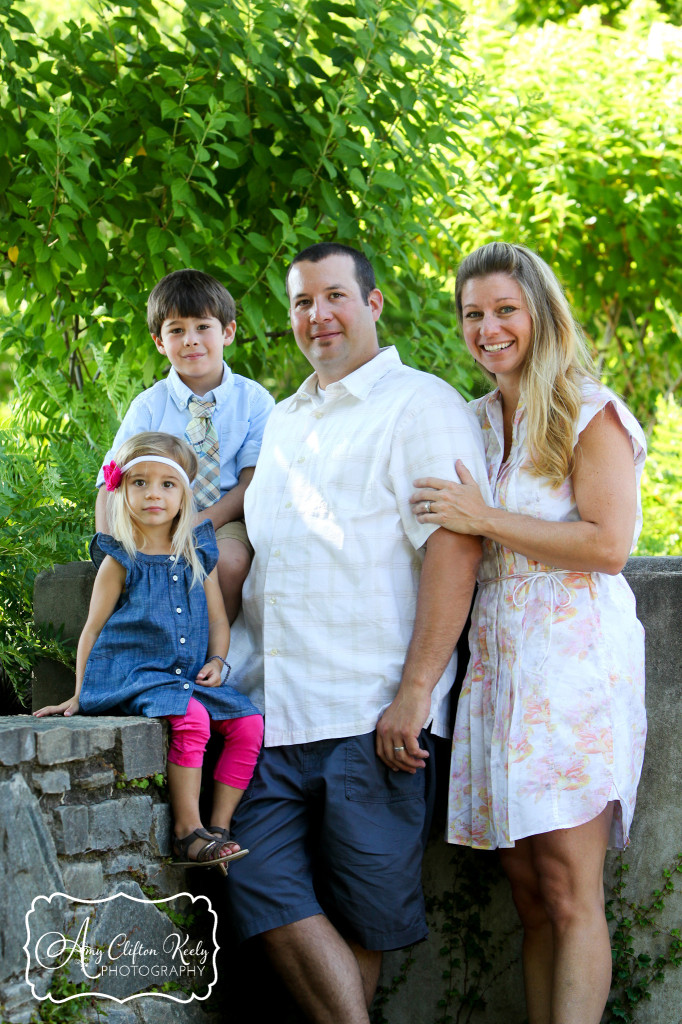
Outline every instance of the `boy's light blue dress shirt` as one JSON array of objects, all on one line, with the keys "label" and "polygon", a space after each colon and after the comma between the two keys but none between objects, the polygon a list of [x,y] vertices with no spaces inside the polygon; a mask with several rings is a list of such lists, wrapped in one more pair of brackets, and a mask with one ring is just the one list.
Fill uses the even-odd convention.
[{"label": "boy's light blue dress shirt", "polygon": [[[264,427],[274,406],[274,399],[261,385],[250,379],[234,373],[223,362],[223,379],[220,385],[202,397],[216,402],[213,419],[219,438],[221,497],[235,486],[243,469],[255,466],[260,449]],[[104,465],[109,463],[122,443],[135,434],[144,431],[163,431],[184,439],[187,424],[191,418],[187,404],[194,394],[182,381],[173,366],[167,377],[141,393],[132,402],[117,432],[112,447],[103,460]],[[104,481],[101,469],[96,480],[98,488]]]}]

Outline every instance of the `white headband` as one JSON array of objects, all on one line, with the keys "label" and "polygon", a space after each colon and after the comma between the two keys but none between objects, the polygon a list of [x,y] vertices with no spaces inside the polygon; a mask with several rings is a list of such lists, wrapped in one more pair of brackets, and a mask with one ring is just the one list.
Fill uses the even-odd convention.
[{"label": "white headband", "polygon": [[187,487],[191,489],[191,484],[188,476],[184,469],[176,462],[172,459],[161,456],[147,455],[134,458],[121,467],[122,475],[136,465],[145,462],[150,462],[164,464],[174,469],[186,483]]}]

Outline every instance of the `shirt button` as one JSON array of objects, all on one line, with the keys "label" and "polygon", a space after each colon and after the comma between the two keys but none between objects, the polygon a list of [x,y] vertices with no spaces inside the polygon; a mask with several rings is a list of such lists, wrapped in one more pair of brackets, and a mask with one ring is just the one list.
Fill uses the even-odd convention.
[{"label": "shirt button", "polygon": [[174,562],[176,558],[175,554],[170,556],[170,561]]},{"label": "shirt button", "polygon": [[275,656],[279,653],[278,649],[272,649],[270,652],[271,656]]},{"label": "shirt button", "polygon": [[186,683],[182,685],[185,690],[190,688],[190,684]]},{"label": "shirt button", "polygon": [[178,606],[176,609],[176,612],[179,614],[181,614],[182,610],[181,607]]},{"label": "shirt button", "polygon": [[181,670],[180,668],[176,668],[175,673],[177,675],[181,675]]},{"label": "shirt button", "polygon": [[279,557],[280,555],[280,549],[276,549],[273,553],[274,558],[275,557]]},{"label": "shirt button", "polygon": [[186,642],[185,636],[180,638],[180,643],[183,644]]},{"label": "shirt button", "polygon": [[287,508],[288,509],[292,507],[292,503],[293,502],[289,501],[285,504],[285,508]]},{"label": "shirt button", "polygon": [[323,417],[324,414],[321,412],[317,412],[313,415],[315,415],[315,418],[319,419]]},{"label": "shirt button", "polygon": [[174,580],[172,581],[176,581],[178,580],[178,576],[177,575],[173,575],[172,579]]},{"label": "shirt button", "polygon": [[305,458],[304,456],[300,456],[297,460],[298,463],[302,463],[305,462]]},{"label": "shirt button", "polygon": [[276,604],[276,598],[274,597],[270,597],[269,599],[269,603],[272,605]]}]

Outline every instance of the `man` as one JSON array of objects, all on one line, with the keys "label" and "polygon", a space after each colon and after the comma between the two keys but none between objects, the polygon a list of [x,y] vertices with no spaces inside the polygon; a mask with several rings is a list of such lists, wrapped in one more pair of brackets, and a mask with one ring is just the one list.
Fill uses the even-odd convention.
[{"label": "man", "polygon": [[295,340],[315,371],[294,395],[276,407],[267,426],[256,471],[245,500],[247,528],[256,553],[243,593],[244,620],[255,651],[240,684],[265,712],[265,744],[255,779],[235,818],[235,834],[251,855],[231,867],[228,889],[239,939],[260,935],[273,962],[312,1021],[367,1024],[383,952],[426,938],[421,872],[433,762],[431,733],[448,735],[447,693],[454,677],[453,650],[469,609],[480,552],[480,540],[418,523],[408,503],[415,477],[455,477],[454,461],[461,457],[487,492],[487,480],[478,426],[460,396],[445,382],[402,365],[395,348],[379,349],[376,325],[384,304],[370,264],[361,253],[335,243],[306,248],[295,259],[286,278]]}]

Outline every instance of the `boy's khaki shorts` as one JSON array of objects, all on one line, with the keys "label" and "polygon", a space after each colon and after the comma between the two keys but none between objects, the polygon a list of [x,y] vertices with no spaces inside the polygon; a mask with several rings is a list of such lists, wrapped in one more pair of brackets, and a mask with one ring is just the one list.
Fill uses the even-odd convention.
[{"label": "boy's khaki shorts", "polygon": [[250,558],[253,559],[254,551],[248,537],[244,521],[240,520],[227,523],[222,526],[215,531],[217,540],[228,539],[234,539],[238,540],[245,545],[249,553]]}]

